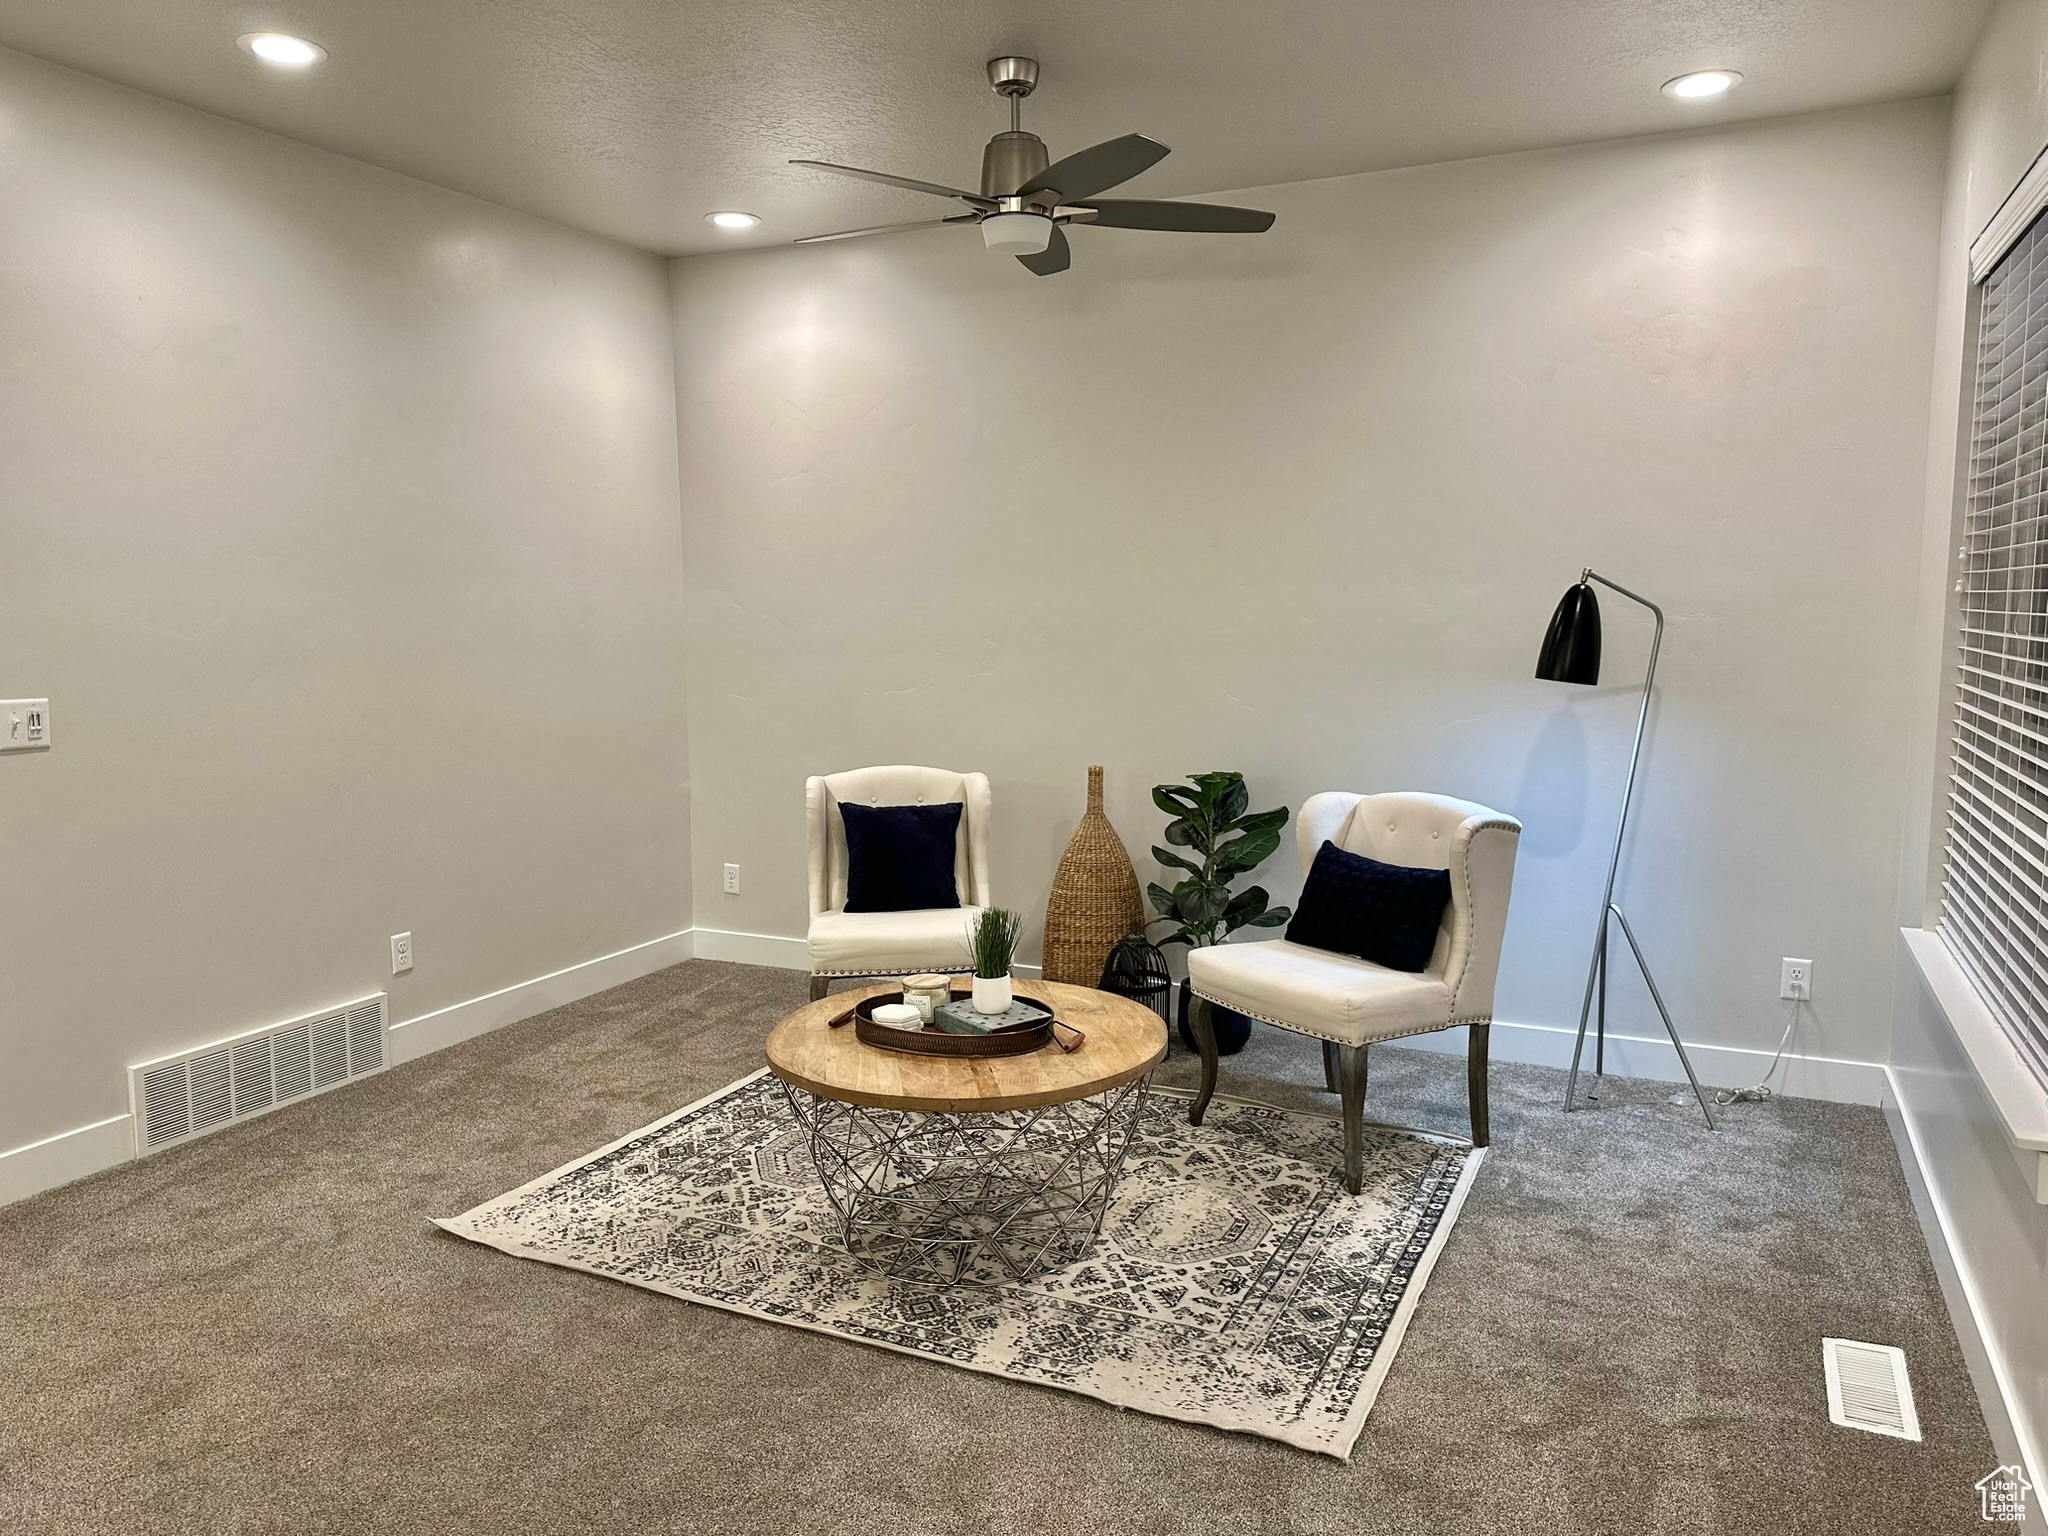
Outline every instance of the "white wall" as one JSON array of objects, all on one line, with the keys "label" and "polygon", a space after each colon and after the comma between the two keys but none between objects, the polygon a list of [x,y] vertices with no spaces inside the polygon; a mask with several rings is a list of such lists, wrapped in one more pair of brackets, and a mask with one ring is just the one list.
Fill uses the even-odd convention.
[{"label": "white wall", "polygon": [[[127,1064],[388,986],[398,1021],[688,927],[686,757],[672,369],[663,263],[643,254],[0,50],[0,696],[51,696],[55,747],[0,762],[0,1152],[126,1111]],[[387,936],[415,934],[417,970],[389,978]]]},{"label": "white wall", "polygon": [[[2004,0],[1993,12],[1956,92],[1936,291],[1938,302],[1915,633],[1897,923],[1932,927],[1939,913],[1940,846],[1945,810],[1949,694],[1952,678],[1952,555],[1957,539],[1959,453],[1973,349],[1968,247],[2048,142],[2048,0]],[[1910,1135],[1901,1151],[1918,1166],[1939,1212],[1928,1235],[1937,1246],[1949,1246],[1965,1292],[1951,1300],[1967,1342],[1989,1355],[1980,1387],[2002,1456],[2025,1455],[2037,1482],[2048,1485],[2042,1446],[2048,1438],[2048,1210],[2034,1201],[1998,1114],[1903,946],[1898,947],[1893,1076]],[[1993,1372],[2004,1374],[2005,1403],[1997,1404]]]},{"label": "white wall", "polygon": [[[1497,1013],[1524,1024],[1573,1024],[1650,626],[1638,610],[1607,602],[1609,671],[1597,693],[1533,681],[1533,658],[1553,602],[1586,562],[1663,601],[1672,618],[1624,898],[1691,1038],[1768,1052],[1779,1036],[1779,958],[1814,958],[1818,993],[1803,1052],[1881,1063],[1887,1054],[1909,628],[1916,567],[1946,102],[1932,101],[1273,188],[1229,198],[1278,210],[1277,230],[1256,240],[1079,230],[1070,274],[1036,280],[959,230],[675,263],[699,928],[800,936],[804,929],[802,781],[807,773],[899,760],[987,770],[994,781],[996,894],[1037,919],[1093,761],[1107,764],[1110,815],[1140,859],[1160,826],[1147,786],[1195,769],[1242,768],[1261,807],[1333,788],[1434,788],[1509,809],[1527,822]],[[1616,994],[1622,1032],[1657,1032],[1639,984]],[[1265,872],[1283,896],[1299,888],[1291,853]],[[744,895],[719,894],[722,862],[743,863]]]}]

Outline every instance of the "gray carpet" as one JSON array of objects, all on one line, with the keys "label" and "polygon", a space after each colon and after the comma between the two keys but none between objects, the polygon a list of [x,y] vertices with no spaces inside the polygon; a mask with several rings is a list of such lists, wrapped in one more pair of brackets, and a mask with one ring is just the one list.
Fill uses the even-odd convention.
[{"label": "gray carpet", "polygon": [[[1564,1118],[1557,1072],[1497,1067],[1494,1146],[1350,1464],[732,1315],[488,1251],[430,1227],[755,1068],[766,1029],[805,995],[799,975],[694,961],[136,1165],[0,1211],[0,1529],[14,1534],[503,1532],[1230,1533],[1933,1532],[1979,1528],[1972,1485],[1994,1459],[1878,1112],[1796,1101],[1736,1107],[1718,1137],[1656,1084],[1613,1085],[1601,1108]],[[1828,1425],[1817,1354],[1826,1333],[1902,1345],[1911,1361],[1926,1443],[1903,1443]],[[1376,1050],[1369,1112],[1389,1121],[1462,1128],[1462,1058]],[[1230,1091],[1326,1108],[1313,1044],[1266,1030],[1224,1069]]]}]

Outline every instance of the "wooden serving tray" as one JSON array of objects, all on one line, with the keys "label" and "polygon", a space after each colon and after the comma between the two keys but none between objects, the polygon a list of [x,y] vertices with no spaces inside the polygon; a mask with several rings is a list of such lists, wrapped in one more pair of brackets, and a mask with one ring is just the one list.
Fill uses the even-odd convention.
[{"label": "wooden serving tray", "polygon": [[[1039,1020],[1004,1027],[982,1035],[949,1033],[929,1026],[919,1030],[906,1030],[876,1023],[871,1015],[876,1007],[905,1001],[901,991],[873,995],[858,1002],[851,1010],[830,1020],[833,1029],[852,1022],[858,1040],[873,1047],[908,1054],[949,1057],[986,1058],[1027,1054],[1054,1043],[1067,1053],[1079,1049],[1084,1039],[1082,1032],[1056,1020],[1049,1011]],[[956,1001],[971,998],[971,991],[954,988],[950,996]],[[1046,1006],[1035,999],[1022,998],[1040,1008]]]}]

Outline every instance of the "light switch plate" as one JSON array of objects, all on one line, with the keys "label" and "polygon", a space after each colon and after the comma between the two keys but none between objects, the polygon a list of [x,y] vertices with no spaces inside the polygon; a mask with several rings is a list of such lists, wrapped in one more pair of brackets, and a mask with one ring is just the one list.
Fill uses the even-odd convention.
[{"label": "light switch plate", "polygon": [[48,699],[19,699],[0,701],[0,751],[18,751],[45,748],[51,745],[50,707]]}]

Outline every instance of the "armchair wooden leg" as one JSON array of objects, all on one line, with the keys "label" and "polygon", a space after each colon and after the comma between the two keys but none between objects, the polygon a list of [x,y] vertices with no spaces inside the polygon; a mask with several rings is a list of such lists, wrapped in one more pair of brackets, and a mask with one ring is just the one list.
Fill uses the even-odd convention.
[{"label": "armchair wooden leg", "polygon": [[816,1001],[826,996],[829,984],[829,977],[814,975],[810,979],[810,1000]]},{"label": "armchair wooden leg", "polygon": [[1218,1074],[1218,1052],[1211,1013],[1211,1003],[1191,992],[1188,999],[1189,1028],[1195,1037],[1202,1060],[1202,1080],[1200,1090],[1190,1109],[1189,1122],[1193,1125],[1200,1125],[1213,1096]]},{"label": "armchair wooden leg", "polygon": [[1468,1026],[1468,1094],[1472,1141],[1477,1148],[1489,1145],[1490,1135],[1488,1100],[1488,1059],[1490,1024],[1478,1023]]},{"label": "armchair wooden leg", "polygon": [[1322,1052],[1326,1091],[1335,1093],[1340,1091],[1339,1066],[1339,1046],[1335,1041],[1325,1040],[1322,1044]]},{"label": "armchair wooden leg", "polygon": [[1368,1046],[1342,1046],[1340,1067],[1342,1115],[1345,1159],[1344,1174],[1346,1190],[1353,1195],[1360,1193],[1362,1185],[1363,1140],[1363,1114],[1368,1076]]}]

